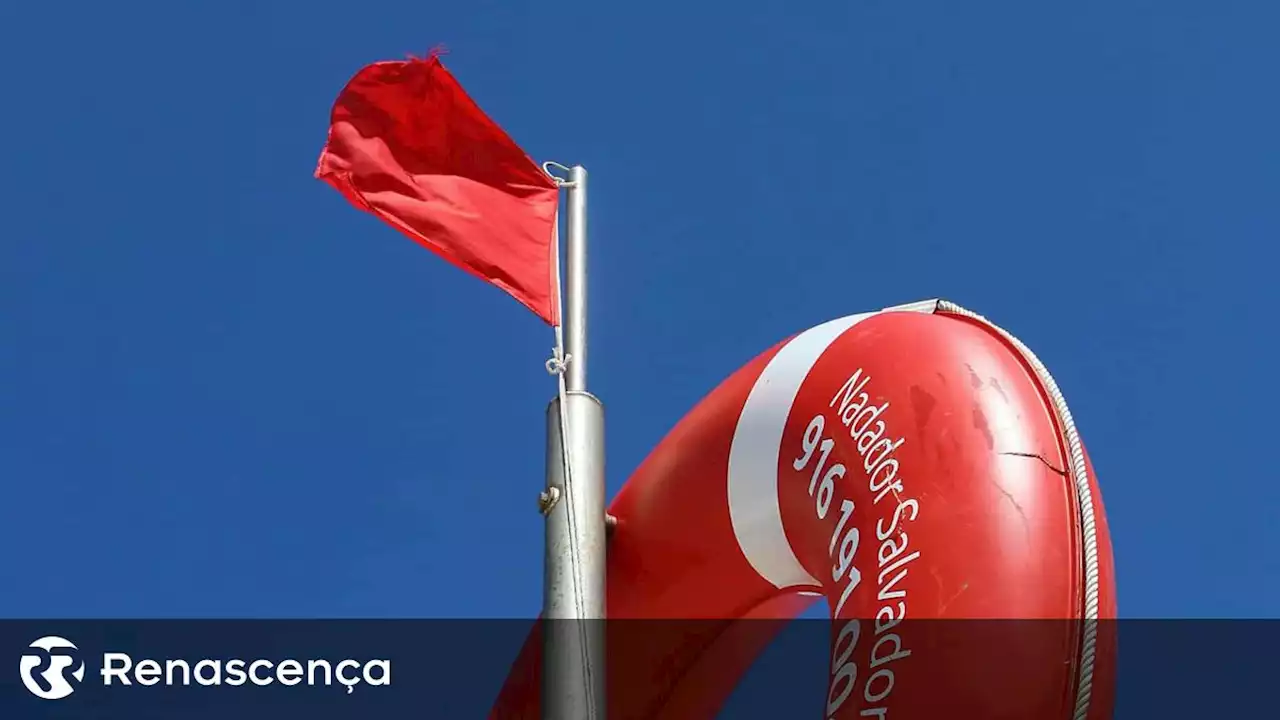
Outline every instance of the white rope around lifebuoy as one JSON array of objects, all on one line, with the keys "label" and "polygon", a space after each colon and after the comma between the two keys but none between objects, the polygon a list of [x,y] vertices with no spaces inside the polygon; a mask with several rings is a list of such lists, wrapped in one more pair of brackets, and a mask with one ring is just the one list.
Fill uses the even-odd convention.
[{"label": "white rope around lifebuoy", "polygon": [[1084,585],[1083,630],[1077,691],[1073,720],[1085,720],[1089,712],[1092,695],[1093,678],[1096,660],[1100,590],[1098,543],[1095,511],[1081,439],[1062,392],[1045,366],[1027,346],[1010,333],[982,316],[946,300],[936,300],[933,312],[956,315],[974,320],[991,329],[1014,346],[1032,368],[1049,396],[1069,451],[1070,473],[1076,496],[1083,539],[1084,557]]}]

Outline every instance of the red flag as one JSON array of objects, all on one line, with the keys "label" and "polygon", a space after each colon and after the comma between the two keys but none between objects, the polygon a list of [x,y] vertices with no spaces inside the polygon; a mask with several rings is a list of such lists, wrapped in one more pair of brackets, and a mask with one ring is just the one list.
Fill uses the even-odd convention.
[{"label": "red flag", "polygon": [[371,213],[454,264],[509,293],[549,324],[558,324],[558,300],[553,269],[558,191],[556,184],[495,122],[485,115],[433,53],[429,59],[374,63],[360,70],[348,83],[334,103],[328,136],[315,176],[331,184],[358,207]]}]

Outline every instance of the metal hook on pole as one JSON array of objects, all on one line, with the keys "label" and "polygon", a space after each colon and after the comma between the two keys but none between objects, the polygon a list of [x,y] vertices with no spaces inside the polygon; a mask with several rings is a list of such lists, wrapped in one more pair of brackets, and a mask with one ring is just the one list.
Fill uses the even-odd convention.
[{"label": "metal hook on pole", "polygon": [[[574,170],[554,161],[545,161],[541,166],[543,170],[556,184],[559,188],[570,188],[574,187],[574,182],[571,178]],[[558,171],[567,177],[563,177],[559,174],[552,171]]]}]

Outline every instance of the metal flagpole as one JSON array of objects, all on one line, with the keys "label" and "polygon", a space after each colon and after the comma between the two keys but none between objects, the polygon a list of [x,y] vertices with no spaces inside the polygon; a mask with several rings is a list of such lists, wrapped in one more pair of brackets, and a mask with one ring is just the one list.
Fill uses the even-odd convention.
[{"label": "metal flagpole", "polygon": [[546,489],[541,502],[546,517],[543,624],[542,717],[551,720],[602,720],[605,716],[604,643],[606,522],[605,517],[603,407],[598,399],[587,392],[587,276],[586,221],[587,171],[576,165],[559,184],[567,190],[567,216],[563,329],[558,328],[557,357],[552,361],[559,376],[559,396],[548,405]]}]

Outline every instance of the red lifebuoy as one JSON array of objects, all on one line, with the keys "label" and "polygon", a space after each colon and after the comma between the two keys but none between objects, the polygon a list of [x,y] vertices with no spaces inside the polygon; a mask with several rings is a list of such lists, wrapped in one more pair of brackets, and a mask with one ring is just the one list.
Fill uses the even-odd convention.
[{"label": "red lifebuoy", "polygon": [[[780,625],[747,619],[794,617],[820,593],[832,608],[831,664],[824,717],[917,720],[939,716],[1095,720],[1110,717],[1113,690],[1115,591],[1110,542],[1096,480],[1057,389],[1030,352],[996,327],[948,303],[843,317],[805,331],[762,354],[728,378],[681,420],[629,479],[609,510],[619,520],[607,556],[607,681],[609,718],[711,718]],[[538,717],[540,641],[536,629],[518,658],[490,716],[501,719]]]}]

